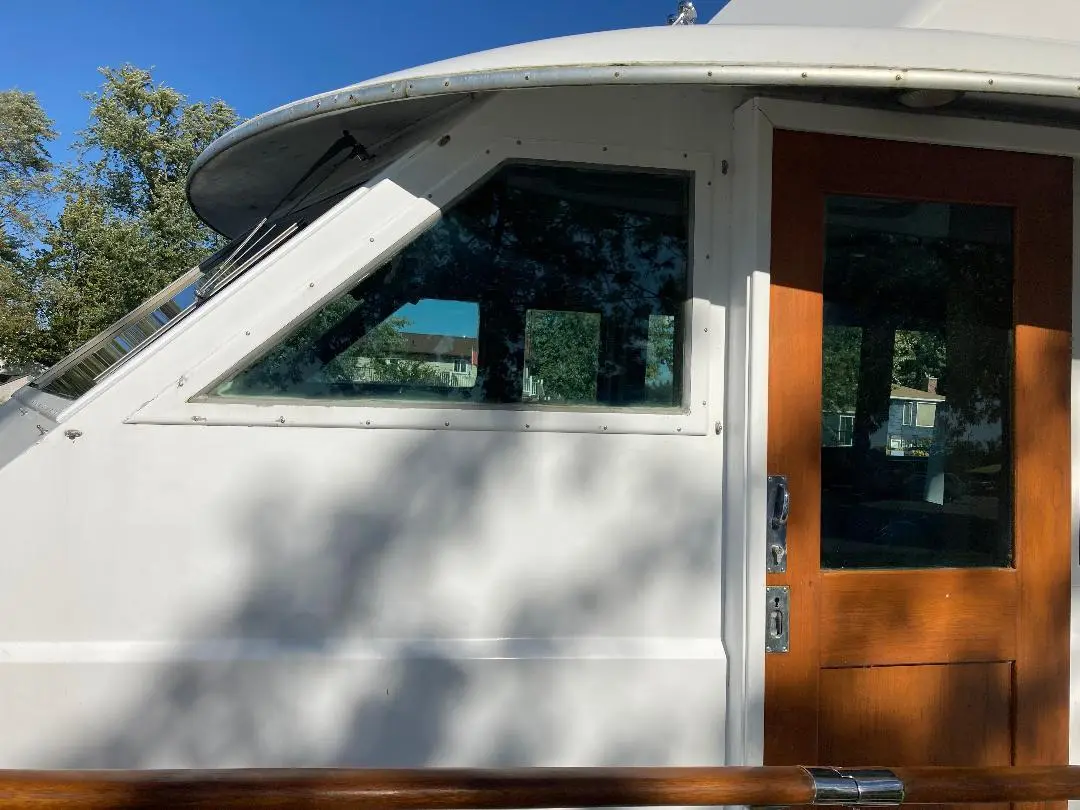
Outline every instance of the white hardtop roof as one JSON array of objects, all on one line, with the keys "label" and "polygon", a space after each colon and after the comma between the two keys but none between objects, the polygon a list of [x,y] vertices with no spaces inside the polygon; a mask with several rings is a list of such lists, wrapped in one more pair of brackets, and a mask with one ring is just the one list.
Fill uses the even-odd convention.
[{"label": "white hardtop roof", "polygon": [[[345,129],[376,155],[390,156],[401,133],[478,94],[526,88],[595,85],[728,85],[817,89],[824,88],[870,89],[890,93],[909,88],[952,89],[1019,102],[1025,99],[1063,111],[1080,101],[1080,47],[1068,42],[1021,36],[911,27],[911,23],[961,21],[960,9],[992,19],[1001,28],[1016,14],[1039,20],[1053,11],[1065,31],[1080,17],[1080,4],[1060,0],[1007,4],[998,0],[813,0],[734,0],[711,24],[622,30],[533,42],[473,54],[395,73],[295,102],[249,120],[210,145],[192,167],[188,180],[189,199],[196,212],[215,229],[233,236],[265,215]],[[742,24],[742,17],[761,17],[764,24]],[[854,27],[851,21],[863,21],[880,27]],[[775,24],[782,19],[796,19],[796,24]],[[814,25],[805,24],[812,8]]]},{"label": "white hardtop roof", "polygon": [[1080,4],[1073,0],[892,0],[885,2],[879,0],[731,0],[712,20],[712,24],[763,25],[792,25],[842,27],[934,29],[1080,42]]}]

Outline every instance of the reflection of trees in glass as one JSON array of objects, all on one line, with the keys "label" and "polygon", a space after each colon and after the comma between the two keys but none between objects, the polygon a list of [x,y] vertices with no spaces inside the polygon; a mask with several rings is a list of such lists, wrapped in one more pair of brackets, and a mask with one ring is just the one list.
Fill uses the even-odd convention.
[{"label": "reflection of trees in glass", "polygon": [[[526,343],[525,362],[531,376],[542,381],[545,401],[588,403],[596,402],[600,351],[601,317],[596,313],[560,312],[529,310],[526,316]],[[646,351],[645,378],[648,400],[669,404],[672,400],[672,367],[674,363],[675,322],[672,316],[650,316]]]},{"label": "reflection of trees in glass", "polygon": [[[822,549],[822,567],[879,567],[921,565],[1008,565],[1011,545],[1010,387],[1012,376],[1012,212],[1006,208],[870,198],[828,198],[823,288]],[[843,411],[853,426],[850,444],[839,439]],[[940,400],[928,395],[932,376]],[[928,394],[894,390],[899,386]],[[920,408],[919,399],[934,400]]]},{"label": "reflection of trees in glass", "polygon": [[[481,402],[521,402],[528,341],[531,361],[545,367],[528,369],[545,383],[545,394],[569,401],[595,402],[605,405],[677,405],[681,394],[680,338],[683,307],[688,295],[690,184],[688,176],[542,165],[508,165],[453,205],[441,220],[289,339],[291,369],[277,349],[257,365],[276,366],[260,393],[290,394],[289,389],[333,373],[341,356],[354,356],[356,342],[377,330],[406,305],[422,299],[476,302],[479,314],[477,386]],[[559,318],[542,319],[526,334],[528,312],[562,313]],[[307,395],[332,396],[380,393],[335,390]],[[393,337],[385,332],[375,342],[381,345]]]},{"label": "reflection of trees in glass", "polygon": [[530,310],[526,317],[526,363],[532,375],[543,382],[544,400],[586,403],[596,401],[600,335],[600,315],[592,313],[540,311]]},{"label": "reflection of trees in glass", "polygon": [[897,330],[894,339],[893,370],[893,384],[904,386],[919,390],[925,390],[929,377],[942,378],[946,364],[946,349],[944,336],[938,332],[926,331]]},{"label": "reflection of trees in glass", "polygon": [[[1005,414],[1011,370],[1012,282],[1011,211],[997,208],[850,198],[830,198],[824,290],[827,303],[836,314],[834,325],[827,322],[824,349],[823,408],[852,406],[859,382],[883,387],[887,364],[891,384],[926,390],[928,377],[938,377],[938,393],[947,399],[940,410],[951,443],[963,439],[973,426],[1000,425]],[[888,418],[884,387],[881,391],[860,391],[862,431],[874,432]],[[861,361],[856,337],[844,331],[861,332]]]},{"label": "reflection of trees in glass", "polygon": [[837,414],[854,413],[858,388],[862,332],[859,327],[825,326],[823,334],[823,349],[822,406],[823,412]]},{"label": "reflection of trees in glass", "polygon": [[673,374],[675,362],[675,346],[676,328],[675,317],[668,315],[650,316],[646,362],[646,384],[650,400],[670,404],[675,404],[673,386]]},{"label": "reflection of trees in glass", "polygon": [[405,330],[411,323],[404,317],[392,317],[381,323],[345,350],[335,354],[326,364],[320,362],[315,351],[321,337],[343,321],[355,307],[356,301],[346,297],[330,303],[250,369],[239,375],[220,393],[258,394],[279,392],[293,388],[306,380],[326,384],[349,384],[357,382],[431,384],[437,382],[437,373],[423,361],[405,357],[408,341]]}]

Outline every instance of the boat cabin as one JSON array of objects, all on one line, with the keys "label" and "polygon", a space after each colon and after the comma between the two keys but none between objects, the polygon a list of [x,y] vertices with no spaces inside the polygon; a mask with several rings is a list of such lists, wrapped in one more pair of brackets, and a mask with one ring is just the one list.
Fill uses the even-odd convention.
[{"label": "boat cabin", "polygon": [[246,122],[206,149],[189,173],[189,203],[229,244],[99,337],[16,391],[0,411],[0,539],[7,585],[0,593],[0,767],[167,767],[823,764],[832,766],[1065,764],[1080,727],[1070,628],[1077,570],[1078,390],[1072,332],[1077,313],[1076,159],[1080,156],[1080,9],[1066,3],[945,0],[733,0],[708,23],[683,2],[672,24],[524,44],[417,68],[295,102]]}]

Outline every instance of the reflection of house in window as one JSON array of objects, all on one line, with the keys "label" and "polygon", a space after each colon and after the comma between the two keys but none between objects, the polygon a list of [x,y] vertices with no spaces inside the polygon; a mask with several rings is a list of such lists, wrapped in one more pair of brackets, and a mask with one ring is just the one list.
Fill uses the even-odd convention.
[{"label": "reflection of house in window", "polygon": [[926,455],[933,440],[939,404],[945,401],[945,397],[936,393],[936,381],[932,377],[926,391],[905,386],[893,385],[891,390],[888,429],[888,447],[890,455]]},{"label": "reflection of house in window", "polygon": [[855,413],[851,412],[838,413],[825,411],[822,415],[822,447],[853,447]]},{"label": "reflection of house in window", "polygon": [[406,343],[401,359],[421,362],[439,377],[439,381],[451,387],[470,387],[475,383],[476,369],[477,339],[472,337],[455,337],[443,335],[405,333]]},{"label": "reflection of house in window", "polygon": [[853,445],[854,423],[854,414],[840,414],[838,422],[838,445],[844,447],[849,447]]},{"label": "reflection of house in window", "polygon": [[477,373],[477,339],[473,337],[457,337],[445,335],[404,332],[398,332],[392,344],[383,348],[376,357],[357,357],[355,370],[351,375],[357,382],[394,382],[411,378],[421,377],[430,385],[448,388],[469,388],[475,384]]}]

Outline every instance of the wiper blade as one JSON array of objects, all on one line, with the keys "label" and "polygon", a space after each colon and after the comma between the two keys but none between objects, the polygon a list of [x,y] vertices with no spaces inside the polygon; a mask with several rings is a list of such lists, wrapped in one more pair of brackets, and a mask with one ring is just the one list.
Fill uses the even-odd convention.
[{"label": "wiper blade", "polygon": [[195,290],[196,304],[203,303],[268,255],[297,233],[302,227],[300,221],[284,222],[268,224],[264,218],[231,251],[196,284]]}]

